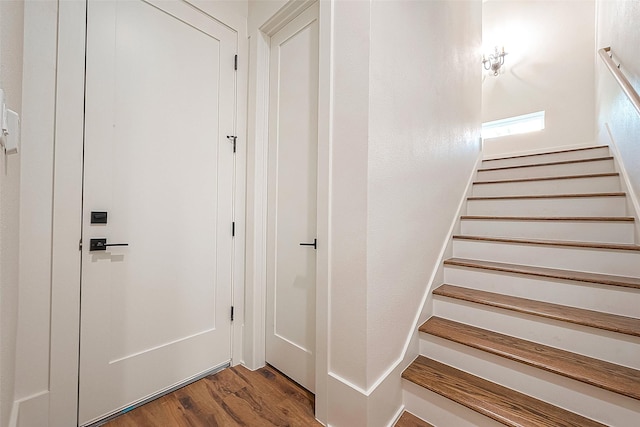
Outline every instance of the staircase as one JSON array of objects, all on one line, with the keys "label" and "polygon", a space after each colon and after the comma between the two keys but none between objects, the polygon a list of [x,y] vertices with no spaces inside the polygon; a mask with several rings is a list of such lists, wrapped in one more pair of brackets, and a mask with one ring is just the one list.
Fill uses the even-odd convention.
[{"label": "staircase", "polygon": [[626,197],[607,146],[484,160],[467,202],[467,214],[460,218],[460,233],[452,237],[453,257],[444,261],[444,284],[433,291],[433,315],[420,328],[420,356],[402,373],[406,412],[396,425],[448,427],[483,426],[640,426],[640,248],[634,241],[634,219],[629,215]]}]

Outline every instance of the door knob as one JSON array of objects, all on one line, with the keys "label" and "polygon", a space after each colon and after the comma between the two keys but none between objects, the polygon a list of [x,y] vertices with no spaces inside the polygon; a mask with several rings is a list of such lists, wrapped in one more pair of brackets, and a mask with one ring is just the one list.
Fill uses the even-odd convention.
[{"label": "door knob", "polygon": [[90,239],[90,251],[105,251],[107,247],[114,246],[128,246],[128,243],[107,244],[107,239],[105,238],[98,238],[96,239]]},{"label": "door knob", "polygon": [[300,246],[313,246],[314,249],[317,249],[317,239],[314,239],[313,243],[300,243]]}]

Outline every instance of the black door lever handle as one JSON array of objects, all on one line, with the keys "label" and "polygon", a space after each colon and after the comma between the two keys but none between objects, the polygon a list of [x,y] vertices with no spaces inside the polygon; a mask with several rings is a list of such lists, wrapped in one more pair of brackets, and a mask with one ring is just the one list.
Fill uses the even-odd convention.
[{"label": "black door lever handle", "polygon": [[107,244],[107,239],[105,238],[100,238],[96,239],[90,239],[90,251],[105,251],[107,247],[114,246],[128,246],[128,243],[123,243]]},{"label": "black door lever handle", "polygon": [[313,246],[314,249],[317,249],[317,239],[314,239],[313,243],[300,243],[300,246]]}]

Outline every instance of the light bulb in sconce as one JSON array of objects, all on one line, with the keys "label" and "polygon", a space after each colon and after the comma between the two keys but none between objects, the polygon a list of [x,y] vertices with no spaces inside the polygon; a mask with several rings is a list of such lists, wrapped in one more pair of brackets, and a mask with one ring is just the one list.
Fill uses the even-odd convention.
[{"label": "light bulb in sconce", "polygon": [[500,68],[504,65],[505,60],[504,58],[507,54],[502,46],[501,52],[496,45],[494,48],[494,53],[490,54],[487,59],[483,53],[482,63],[484,68],[486,71],[492,70],[494,76],[498,76]]}]

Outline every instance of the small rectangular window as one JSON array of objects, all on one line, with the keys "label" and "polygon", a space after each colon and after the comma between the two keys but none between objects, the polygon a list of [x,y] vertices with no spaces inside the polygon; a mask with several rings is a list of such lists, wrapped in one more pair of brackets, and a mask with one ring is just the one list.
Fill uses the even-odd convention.
[{"label": "small rectangular window", "polygon": [[487,122],[482,124],[482,138],[487,139],[531,132],[542,130],[545,128],[545,111],[540,111],[533,113]]}]

